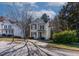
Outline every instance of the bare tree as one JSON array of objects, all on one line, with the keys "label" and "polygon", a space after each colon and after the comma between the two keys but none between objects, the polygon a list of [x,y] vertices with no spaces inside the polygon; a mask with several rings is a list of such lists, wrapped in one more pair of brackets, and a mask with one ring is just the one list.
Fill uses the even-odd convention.
[{"label": "bare tree", "polygon": [[[33,42],[29,41],[28,40],[26,41],[26,39],[29,36],[29,29],[31,28],[29,26],[31,22],[32,19],[33,18],[32,15],[29,14],[30,11],[32,11],[29,5],[28,5],[28,3],[25,3],[25,5],[22,5],[22,7],[17,7],[15,6],[15,3],[12,3],[12,5],[8,5],[8,8],[7,9],[8,11],[6,12],[6,16],[9,17],[10,19],[15,20],[18,27],[19,26],[22,31],[23,37],[25,39],[23,40],[25,42],[25,44],[23,44],[23,46],[19,47],[18,48],[16,47],[16,49],[13,49],[16,45],[10,48],[10,47],[9,48],[1,52],[0,55],[11,55],[12,53],[14,53],[14,55],[17,55],[18,53],[23,55],[22,53],[24,52],[25,53],[26,52],[26,54],[28,54],[28,55],[34,55],[35,54],[41,56],[41,55],[50,55],[50,54],[48,54],[47,52],[43,51],[43,49],[40,48],[39,46],[34,43]],[[13,36],[13,39],[11,43],[13,43],[14,42],[14,36]],[[25,50],[21,48],[28,48]],[[23,52],[21,53],[21,51]],[[11,50],[12,49],[12,50]],[[18,51],[19,50],[19,51]],[[27,52],[26,51],[27,51]],[[15,53],[14,52],[15,52]]]},{"label": "bare tree", "polygon": [[[12,5],[8,5],[8,9],[7,7],[8,12],[6,13],[6,17],[7,16],[13,20],[16,20],[17,25],[19,26],[22,31],[23,36],[24,40],[29,36],[29,28],[30,30],[29,24],[30,24],[32,19],[32,15],[29,14],[30,11],[32,11],[30,7],[29,5],[28,7],[28,3],[27,3],[23,5],[21,6],[23,7],[16,7],[14,2],[13,4],[12,2]],[[13,43],[14,39],[14,37],[12,41]],[[17,1],[17,3],[18,3],[18,2]]]}]

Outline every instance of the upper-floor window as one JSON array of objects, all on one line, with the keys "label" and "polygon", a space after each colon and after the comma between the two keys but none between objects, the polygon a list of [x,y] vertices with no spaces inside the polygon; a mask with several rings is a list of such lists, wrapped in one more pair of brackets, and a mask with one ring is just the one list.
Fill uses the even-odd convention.
[{"label": "upper-floor window", "polygon": [[35,30],[36,28],[37,30],[37,25],[36,24],[32,24],[31,29]]},{"label": "upper-floor window", "polygon": [[4,25],[4,29],[11,29],[12,28],[11,25]]},{"label": "upper-floor window", "polygon": [[40,25],[40,30],[44,30],[44,25]]},{"label": "upper-floor window", "polygon": [[11,29],[11,25],[8,25],[8,29]]},{"label": "upper-floor window", "polygon": [[4,29],[7,29],[7,25],[4,25]]}]

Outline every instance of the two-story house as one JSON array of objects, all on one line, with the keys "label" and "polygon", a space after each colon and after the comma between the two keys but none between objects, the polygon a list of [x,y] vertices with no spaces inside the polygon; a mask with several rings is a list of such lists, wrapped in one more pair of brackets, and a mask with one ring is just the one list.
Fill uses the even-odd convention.
[{"label": "two-story house", "polygon": [[35,39],[42,39],[40,38],[45,39],[46,39],[46,40],[50,38],[50,33],[49,20],[46,24],[42,19],[37,19],[33,21],[32,22],[30,25],[30,37],[33,37]]},{"label": "two-story house", "polygon": [[[35,39],[46,39],[46,40],[50,38],[50,33],[49,20],[47,23],[45,22],[41,19],[37,19],[33,21],[32,21],[30,25],[30,32],[29,30],[30,34],[30,37],[33,37]],[[23,37],[23,34],[21,28],[18,26],[16,21],[7,19],[6,17],[2,17],[1,15],[0,20],[0,37],[5,36],[12,36]]]},{"label": "two-story house", "polygon": [[22,31],[21,30],[19,26],[18,28],[16,21],[7,19],[6,17],[0,16],[0,37],[5,36],[11,36],[22,37],[23,35],[22,36]]}]

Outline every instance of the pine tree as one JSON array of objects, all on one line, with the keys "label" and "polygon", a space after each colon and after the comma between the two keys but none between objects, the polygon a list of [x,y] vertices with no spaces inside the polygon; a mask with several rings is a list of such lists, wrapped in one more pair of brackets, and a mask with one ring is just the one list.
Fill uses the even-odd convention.
[{"label": "pine tree", "polygon": [[[66,4],[68,5],[63,6],[63,7],[60,12],[58,16],[60,21],[60,23],[62,26],[62,28],[64,28],[64,30],[67,29],[73,29],[71,30],[76,29],[76,26],[78,29],[79,25],[78,27],[79,19],[79,3],[77,2],[72,2],[74,3],[70,2],[68,3]],[[64,26],[66,23],[68,25],[66,26],[65,27],[65,29]]]},{"label": "pine tree", "polygon": [[43,19],[45,23],[47,23],[49,19],[49,17],[45,12],[41,17],[41,19]]}]

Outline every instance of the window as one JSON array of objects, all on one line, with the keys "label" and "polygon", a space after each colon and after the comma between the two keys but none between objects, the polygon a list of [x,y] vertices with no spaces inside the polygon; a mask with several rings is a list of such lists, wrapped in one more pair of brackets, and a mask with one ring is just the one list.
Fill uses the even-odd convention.
[{"label": "window", "polygon": [[9,30],[9,34],[13,34],[13,30]]},{"label": "window", "polygon": [[13,30],[11,30],[12,35],[13,34]]},{"label": "window", "polygon": [[4,29],[7,29],[7,25],[4,25]]},{"label": "window", "polygon": [[40,30],[44,30],[44,25],[40,25]]},{"label": "window", "polygon": [[37,29],[36,24],[33,24],[31,27],[31,29]]},{"label": "window", "polygon": [[11,29],[11,25],[8,25],[8,29]]},{"label": "window", "polygon": [[6,33],[7,35],[7,31],[6,29]]},{"label": "window", "polygon": [[0,25],[3,26],[3,24]]}]

